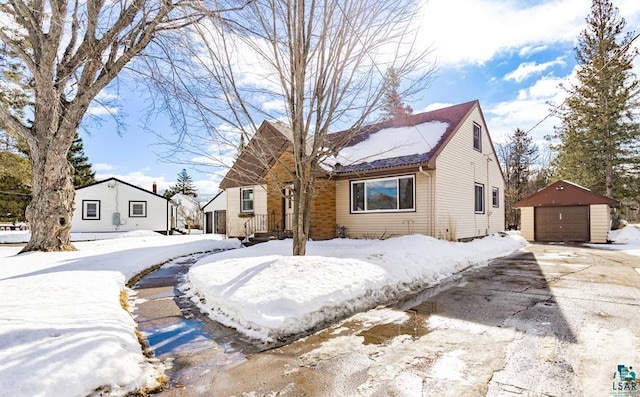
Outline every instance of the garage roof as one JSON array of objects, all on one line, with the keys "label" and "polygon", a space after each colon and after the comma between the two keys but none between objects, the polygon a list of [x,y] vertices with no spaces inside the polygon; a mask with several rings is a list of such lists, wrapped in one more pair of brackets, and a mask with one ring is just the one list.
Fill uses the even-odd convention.
[{"label": "garage roof", "polygon": [[618,202],[613,199],[593,192],[586,188],[569,181],[564,180],[560,180],[544,188],[530,196],[515,203],[512,207],[539,207],[584,205],[599,204],[606,204],[612,207],[617,206]]}]

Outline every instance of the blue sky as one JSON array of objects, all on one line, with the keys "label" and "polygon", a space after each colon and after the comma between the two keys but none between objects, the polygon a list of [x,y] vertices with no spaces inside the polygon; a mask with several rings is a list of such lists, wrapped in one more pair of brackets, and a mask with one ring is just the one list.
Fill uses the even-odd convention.
[{"label": "blue sky", "polygon": [[[454,104],[479,99],[493,142],[500,142],[517,128],[528,131],[546,117],[552,104],[560,104],[566,96],[559,84],[569,82],[576,65],[574,51],[579,33],[586,27],[585,19],[590,12],[591,0],[425,0],[424,16],[420,23],[420,43],[432,45],[439,69],[430,87],[409,102],[415,113],[447,104]],[[151,130],[161,135],[170,133],[168,121],[158,117],[150,125],[145,121],[147,101],[144,88],[120,84],[118,89],[111,88],[102,94],[103,99],[115,100],[119,107],[110,109],[127,124],[119,136],[112,117],[107,115],[104,108],[96,107],[94,113],[102,121],[87,123],[81,133],[87,154],[99,179],[115,176],[149,190],[155,181],[161,191],[175,182],[178,173],[184,168],[193,178],[200,194],[215,194],[220,177],[204,167],[195,168],[161,160],[160,156],[167,148],[158,145],[159,139]],[[640,0],[613,0],[626,21],[628,30],[640,30]],[[549,118],[532,130],[531,134],[540,145],[545,145],[544,136],[552,132],[557,119]],[[640,77],[640,60],[636,60],[635,73]],[[639,49],[639,39],[633,45]]]}]

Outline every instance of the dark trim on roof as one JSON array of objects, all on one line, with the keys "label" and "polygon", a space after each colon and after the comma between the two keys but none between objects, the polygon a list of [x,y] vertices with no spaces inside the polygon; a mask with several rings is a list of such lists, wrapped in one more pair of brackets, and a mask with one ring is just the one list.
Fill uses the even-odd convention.
[{"label": "dark trim on roof", "polygon": [[583,205],[602,204],[606,204],[613,208],[620,204],[616,200],[593,192],[587,188],[581,186],[566,180],[559,180],[531,195],[513,204],[514,208],[531,207],[545,207]]},{"label": "dark trim on roof", "polygon": [[[370,172],[402,166],[425,166],[431,169],[435,168],[435,160],[469,116],[475,107],[480,109],[478,99],[471,101],[409,116],[363,127],[345,147],[353,146],[367,139],[372,135],[383,129],[409,127],[432,122],[446,122],[448,125],[437,144],[428,152],[392,158],[382,159],[338,167],[333,172],[338,175]],[[351,133],[351,130],[348,130],[329,135],[330,140],[337,141],[341,134]],[[480,111],[485,127],[486,125],[481,110]]]},{"label": "dark trim on roof", "polygon": [[113,180],[128,186],[139,190],[149,194],[155,196],[159,197],[168,201],[172,201],[170,199],[166,197],[161,195],[134,185],[114,177],[111,177],[106,179],[99,181],[93,183],[76,189],[76,191],[107,182]]}]

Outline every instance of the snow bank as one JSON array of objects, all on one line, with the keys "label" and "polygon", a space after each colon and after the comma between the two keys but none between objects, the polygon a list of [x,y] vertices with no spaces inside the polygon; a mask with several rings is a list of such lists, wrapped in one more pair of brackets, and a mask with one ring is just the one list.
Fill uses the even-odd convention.
[{"label": "snow bank", "polygon": [[640,244],[640,230],[632,225],[628,225],[621,229],[610,231],[608,235],[609,240],[615,243],[624,244]]},{"label": "snow bank", "polygon": [[486,263],[491,259],[509,254],[524,246],[526,242],[519,235],[511,234],[505,237],[495,235],[467,243],[453,243],[420,235],[405,236],[382,241],[341,239],[308,243],[306,257],[291,257],[291,240],[269,242],[250,248],[213,255],[198,262],[188,273],[189,291],[193,301],[214,319],[228,326],[236,328],[247,335],[268,343],[283,337],[304,332],[317,326],[355,312],[393,301],[431,285],[455,273],[474,265]]},{"label": "snow bank", "polygon": [[[100,232],[96,233],[84,232],[72,232],[70,238],[72,242],[100,240],[118,238],[143,237],[156,237],[162,235],[156,232],[148,230],[137,230],[139,231],[119,232]],[[29,241],[30,237],[30,231],[0,231],[0,243],[25,243]]]},{"label": "snow bank", "polygon": [[163,369],[145,360],[134,332],[135,324],[131,316],[120,307],[119,298],[127,279],[147,268],[175,257],[217,249],[235,248],[239,246],[238,240],[220,240],[220,236],[167,236],[136,232],[137,238],[129,235],[124,238],[74,243],[78,251],[72,252],[16,254],[21,247],[0,247],[0,375],[0,397],[77,396],[97,395],[99,389],[104,395],[119,396],[137,389],[155,385]]}]

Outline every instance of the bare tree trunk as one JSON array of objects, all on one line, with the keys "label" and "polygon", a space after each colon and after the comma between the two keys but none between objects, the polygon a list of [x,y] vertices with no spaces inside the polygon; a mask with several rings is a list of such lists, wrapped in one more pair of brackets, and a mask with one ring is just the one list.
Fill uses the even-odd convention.
[{"label": "bare tree trunk", "polygon": [[[51,140],[49,145],[29,145],[33,174],[33,198],[26,210],[26,216],[31,229],[31,239],[21,252],[38,251],[72,251],[76,249],[70,242],[70,233],[75,194],[73,182],[73,169],[67,158],[67,154],[70,144],[65,143],[70,139]],[[61,136],[66,134],[55,134]]]}]

